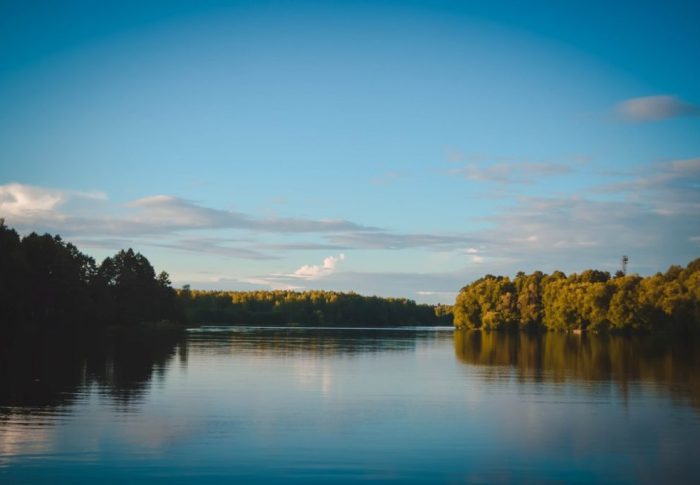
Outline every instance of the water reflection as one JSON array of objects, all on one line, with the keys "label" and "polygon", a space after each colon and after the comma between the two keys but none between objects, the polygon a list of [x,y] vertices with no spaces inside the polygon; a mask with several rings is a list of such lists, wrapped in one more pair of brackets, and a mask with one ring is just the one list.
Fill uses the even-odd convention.
[{"label": "water reflection", "polygon": [[692,340],[658,336],[620,336],[578,335],[555,333],[535,334],[469,331],[454,331],[454,345],[456,357],[463,363],[479,367],[484,379],[497,379],[514,374],[519,381],[528,381],[561,383],[567,381],[579,381],[595,383],[613,382],[626,395],[631,385],[641,383],[658,387],[673,397],[690,403],[700,409],[700,355],[698,343]]},{"label": "water reflection", "polygon": [[180,338],[172,335],[147,335],[139,334],[107,339],[102,338],[78,339],[45,338],[31,341],[17,342],[10,346],[0,349],[0,418],[10,413],[37,413],[43,409],[68,408],[75,400],[80,390],[96,386],[102,394],[117,404],[127,406],[140,401],[154,376],[162,376],[170,360],[178,353],[186,358],[186,345]]},{"label": "water reflection", "polygon": [[181,338],[163,336],[91,342],[45,340],[0,351],[0,482],[127,483],[158,481],[215,481],[307,483],[353,482],[369,478],[382,481],[437,483],[519,481],[540,482],[691,481],[700,474],[700,452],[695,445],[700,428],[698,405],[698,348],[692,343],[643,338],[455,332],[451,329],[380,329],[209,328],[193,331]]},{"label": "water reflection", "polygon": [[193,349],[213,353],[254,353],[275,356],[292,356],[302,354],[316,356],[348,355],[349,356],[370,353],[416,350],[416,343],[438,339],[447,340],[451,339],[452,327],[402,327],[369,329],[371,328],[295,327],[207,327],[190,331],[189,344]]}]

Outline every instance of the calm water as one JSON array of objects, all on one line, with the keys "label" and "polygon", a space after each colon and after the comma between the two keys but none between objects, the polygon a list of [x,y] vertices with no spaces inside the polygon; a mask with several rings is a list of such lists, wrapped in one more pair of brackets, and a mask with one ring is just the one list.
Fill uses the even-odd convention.
[{"label": "calm water", "polygon": [[236,480],[240,482],[337,482],[367,480],[409,482],[693,482],[700,474],[700,348],[690,342],[661,342],[646,338],[607,338],[551,334],[542,337],[435,330],[232,329],[214,328],[190,332],[185,339],[144,342],[135,339],[89,346],[46,342],[2,352],[0,371],[0,482],[96,482],[130,483],[141,480],[173,482]]}]

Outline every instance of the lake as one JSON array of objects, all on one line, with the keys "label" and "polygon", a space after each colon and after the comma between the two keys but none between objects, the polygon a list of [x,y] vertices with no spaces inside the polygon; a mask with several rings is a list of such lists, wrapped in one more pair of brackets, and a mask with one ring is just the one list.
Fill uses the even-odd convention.
[{"label": "lake", "polygon": [[126,338],[89,345],[48,340],[3,351],[0,370],[0,483],[52,483],[216,482],[224,480],[251,483],[278,482],[293,483],[375,481],[418,482],[694,482],[700,474],[700,347],[691,341],[659,338],[581,336],[550,333],[542,336],[455,331],[450,328],[337,329],[244,328],[210,327],[190,330],[185,337]]}]

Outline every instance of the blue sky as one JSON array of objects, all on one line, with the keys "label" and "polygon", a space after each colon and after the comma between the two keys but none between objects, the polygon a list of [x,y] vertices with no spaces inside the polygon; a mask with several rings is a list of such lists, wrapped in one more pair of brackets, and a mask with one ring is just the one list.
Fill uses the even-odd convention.
[{"label": "blue sky", "polygon": [[517,270],[617,270],[622,253],[630,255],[630,270],[645,275],[700,256],[700,58],[699,7],[692,2],[602,2],[118,2],[3,2],[0,6],[0,216],[21,232],[56,231],[99,260],[124,247],[135,247],[175,281],[198,289],[319,288],[408,297],[425,302],[451,302],[459,287],[486,273],[513,275]]}]

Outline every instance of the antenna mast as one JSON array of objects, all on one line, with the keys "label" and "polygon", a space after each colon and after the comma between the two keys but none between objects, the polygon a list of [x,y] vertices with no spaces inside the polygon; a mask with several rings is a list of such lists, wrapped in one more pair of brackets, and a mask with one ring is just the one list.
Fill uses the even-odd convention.
[{"label": "antenna mast", "polygon": [[621,271],[623,275],[626,275],[627,271],[627,266],[629,259],[630,258],[626,255],[623,255],[621,259]]}]

